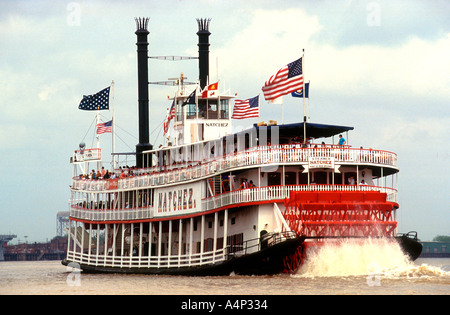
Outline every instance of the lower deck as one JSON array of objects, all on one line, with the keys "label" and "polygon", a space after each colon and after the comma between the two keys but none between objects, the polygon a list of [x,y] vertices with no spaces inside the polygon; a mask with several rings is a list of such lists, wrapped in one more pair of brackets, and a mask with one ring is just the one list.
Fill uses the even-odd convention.
[{"label": "lower deck", "polygon": [[[274,204],[227,209],[195,217],[144,222],[121,222],[98,224],[71,221],[69,228],[69,244],[67,256],[68,261],[89,266],[98,266],[116,268],[176,268],[195,267],[224,262],[232,258],[255,253],[266,247],[281,241],[278,233],[283,229],[280,216],[276,211]],[[295,233],[289,236],[296,237]],[[289,234],[283,233],[284,237]]]}]

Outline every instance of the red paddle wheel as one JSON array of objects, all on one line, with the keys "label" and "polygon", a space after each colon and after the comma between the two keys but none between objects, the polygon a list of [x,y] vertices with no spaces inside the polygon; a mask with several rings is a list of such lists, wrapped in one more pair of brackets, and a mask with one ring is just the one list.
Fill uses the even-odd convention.
[{"label": "red paddle wheel", "polygon": [[285,201],[286,208],[284,214],[285,219],[289,226],[301,236],[305,236],[307,240],[297,252],[286,259],[285,264],[285,272],[295,271],[305,260],[307,247],[323,244],[323,240],[332,238],[361,237],[394,237],[397,224],[393,217],[394,210],[398,208],[398,204],[386,200],[387,194],[377,191],[320,192],[304,191],[292,191]]}]

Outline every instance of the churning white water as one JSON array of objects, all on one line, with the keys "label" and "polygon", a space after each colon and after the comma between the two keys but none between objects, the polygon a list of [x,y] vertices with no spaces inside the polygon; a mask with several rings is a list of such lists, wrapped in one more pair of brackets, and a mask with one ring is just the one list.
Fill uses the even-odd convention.
[{"label": "churning white water", "polygon": [[416,267],[403,252],[399,244],[392,240],[376,238],[370,239],[344,239],[339,241],[333,240],[326,241],[323,245],[311,247],[308,252],[306,263],[299,270],[297,275],[307,277],[339,277],[369,275],[385,275],[394,276]]}]

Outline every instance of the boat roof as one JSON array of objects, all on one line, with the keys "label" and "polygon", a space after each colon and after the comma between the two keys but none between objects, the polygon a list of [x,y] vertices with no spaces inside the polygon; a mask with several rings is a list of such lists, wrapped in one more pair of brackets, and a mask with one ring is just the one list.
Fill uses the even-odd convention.
[{"label": "boat roof", "polygon": [[[354,129],[354,127],[333,125],[330,125],[306,122],[306,136],[309,138],[315,138],[313,139],[331,137]],[[254,127],[258,130],[263,127],[269,130],[272,128],[279,128],[279,136],[282,138],[291,138],[295,136],[303,137],[304,127],[304,123],[302,122],[300,123],[284,124],[280,125],[262,126],[257,126],[255,123]],[[241,132],[246,132],[245,130]]]},{"label": "boat roof", "polygon": [[[304,128],[303,126],[303,122],[299,123],[276,125],[269,125],[259,126],[255,123],[253,127],[239,132],[233,133],[234,136],[237,136],[241,134],[250,133],[254,127],[259,133],[259,128],[266,128],[270,133],[272,128],[278,128],[278,134],[281,139],[291,139],[296,136],[303,137]],[[314,139],[331,137],[354,129],[354,127],[311,123],[306,122],[306,134],[307,138],[314,138]],[[143,152],[148,153],[156,152],[162,150],[168,150],[190,145],[209,142],[211,140],[204,140],[195,143],[171,146],[166,146]],[[226,136],[221,139],[224,139],[228,136]]]}]

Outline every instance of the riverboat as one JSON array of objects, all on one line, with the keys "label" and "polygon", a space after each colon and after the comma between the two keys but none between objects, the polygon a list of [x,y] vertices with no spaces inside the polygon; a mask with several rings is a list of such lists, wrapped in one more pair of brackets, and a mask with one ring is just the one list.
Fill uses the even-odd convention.
[{"label": "riverboat", "polygon": [[[295,272],[304,261],[311,246],[320,245],[327,239],[382,237],[397,241],[413,260],[420,255],[421,247],[415,238],[397,235],[396,215],[398,208],[397,185],[399,168],[396,154],[385,150],[358,148],[334,142],[335,137],[344,134],[346,138],[353,127],[312,123],[304,119],[299,123],[279,124],[275,121],[261,122],[244,131],[232,133],[231,103],[235,95],[224,92],[209,82],[209,19],[198,19],[199,75],[199,91],[187,93],[183,75],[177,82],[177,88],[164,128],[172,134],[174,141],[156,149],[149,143],[148,52],[148,19],[140,18],[136,20],[138,68],[139,143],[130,158],[136,160],[136,167],[114,167],[111,176],[100,175],[96,180],[85,176],[91,168],[87,164],[94,162],[101,169],[100,148],[86,149],[82,144],[70,160],[75,168],[71,188],[67,257],[62,264],[93,272],[192,275],[227,275],[231,273],[253,275]],[[119,154],[113,153],[113,161]]]}]

